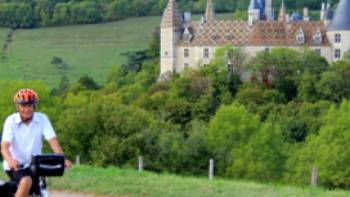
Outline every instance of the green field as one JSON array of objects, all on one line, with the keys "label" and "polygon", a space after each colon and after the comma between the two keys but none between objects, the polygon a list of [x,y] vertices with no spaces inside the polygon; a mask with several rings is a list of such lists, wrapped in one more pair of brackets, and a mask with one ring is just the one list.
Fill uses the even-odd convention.
[{"label": "green field", "polygon": [[350,196],[350,192],[342,191],[327,191],[320,188],[301,188],[285,186],[266,185],[250,182],[235,181],[216,179],[209,181],[206,177],[199,178],[178,176],[176,175],[158,174],[149,172],[144,172],[140,173],[135,170],[123,169],[112,167],[103,169],[86,166],[75,167],[66,172],[63,178],[50,179],[51,188],[58,190],[65,190],[74,191],[99,195],[117,196],[174,197],[191,197],[196,196],[207,197],[231,197],[235,196],[250,197],[297,197],[301,196],[320,197],[324,196],[331,197]]},{"label": "green field", "polygon": [[[343,197],[350,196],[350,191],[330,191],[319,188],[306,187],[306,188],[268,184],[230,180],[215,179],[211,181],[204,177],[199,178],[165,174],[158,174],[145,171],[141,173],[131,169],[122,169],[114,167],[104,168],[100,168],[88,166],[76,166],[66,171],[63,177],[47,179],[51,190],[60,190],[83,193],[93,194],[97,196],[133,196],[156,197],[191,197],[195,196],[206,197],[273,197]],[[0,179],[4,180],[8,180],[1,169],[0,174]]]},{"label": "green field", "polygon": [[[94,78],[98,83],[103,84],[106,80],[108,71],[112,65],[119,65],[125,62],[126,58],[121,53],[138,50],[146,49],[154,31],[161,21],[161,17],[156,17],[146,17],[126,19],[122,21],[98,24],[43,28],[31,29],[22,29],[16,30],[13,34],[13,39],[10,43],[7,51],[1,50],[0,56],[5,58],[0,58],[0,79],[27,80],[42,80],[51,87],[56,87],[63,75],[66,75],[72,82],[84,75],[88,75]],[[50,63],[53,57],[59,57],[68,65],[68,69],[60,69]],[[0,31],[0,46],[4,45],[6,39],[10,29],[1,28]],[[232,14],[226,14],[218,16],[221,18],[229,18]],[[198,19],[198,15],[194,18]]]}]

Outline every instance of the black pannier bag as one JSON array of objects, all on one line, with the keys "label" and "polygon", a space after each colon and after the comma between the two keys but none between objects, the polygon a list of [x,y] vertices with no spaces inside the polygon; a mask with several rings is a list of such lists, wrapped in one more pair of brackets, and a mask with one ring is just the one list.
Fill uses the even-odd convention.
[{"label": "black pannier bag", "polygon": [[35,176],[47,176],[45,177],[54,176],[63,176],[64,172],[64,165],[65,161],[64,156],[63,154],[41,154],[43,155],[34,156],[32,159],[32,171]]}]

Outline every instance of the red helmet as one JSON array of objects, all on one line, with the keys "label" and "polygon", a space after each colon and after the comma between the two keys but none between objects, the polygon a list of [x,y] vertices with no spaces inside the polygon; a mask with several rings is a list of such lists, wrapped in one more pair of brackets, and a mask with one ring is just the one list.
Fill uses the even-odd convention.
[{"label": "red helmet", "polygon": [[14,102],[17,104],[35,104],[37,103],[39,99],[35,91],[30,89],[21,89],[15,94],[14,98]]}]

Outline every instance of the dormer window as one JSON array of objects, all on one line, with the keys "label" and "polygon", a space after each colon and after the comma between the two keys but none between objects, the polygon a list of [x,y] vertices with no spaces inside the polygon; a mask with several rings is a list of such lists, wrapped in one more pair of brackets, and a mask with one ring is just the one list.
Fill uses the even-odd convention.
[{"label": "dormer window", "polygon": [[314,35],[313,38],[314,45],[315,44],[321,44],[322,42],[322,35],[320,29],[317,29],[317,30]]},{"label": "dormer window", "polygon": [[193,36],[190,32],[190,31],[188,27],[186,27],[183,34],[183,38],[184,42],[188,43],[191,42]]},{"label": "dormer window", "polygon": [[304,44],[305,42],[305,35],[303,29],[300,27],[296,35],[296,42],[299,44]]}]

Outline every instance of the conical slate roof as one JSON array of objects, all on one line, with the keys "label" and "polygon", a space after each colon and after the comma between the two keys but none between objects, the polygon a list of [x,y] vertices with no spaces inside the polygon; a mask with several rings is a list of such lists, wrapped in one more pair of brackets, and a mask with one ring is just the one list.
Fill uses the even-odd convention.
[{"label": "conical slate roof", "polygon": [[180,12],[177,10],[176,5],[176,0],[169,0],[168,3],[168,4],[163,14],[162,20],[161,23],[161,27],[177,27],[177,28],[181,27],[182,23],[182,18]]},{"label": "conical slate roof", "polygon": [[330,31],[337,31],[346,30],[350,30],[350,0],[340,0],[339,4],[338,5],[332,21],[328,29]]}]

